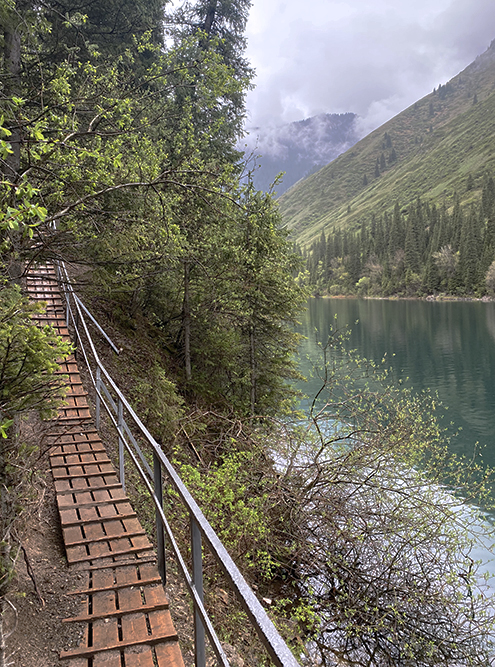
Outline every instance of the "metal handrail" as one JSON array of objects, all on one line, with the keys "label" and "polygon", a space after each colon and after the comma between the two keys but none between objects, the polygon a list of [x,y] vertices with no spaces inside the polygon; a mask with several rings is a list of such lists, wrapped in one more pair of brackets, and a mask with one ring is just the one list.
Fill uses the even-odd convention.
[{"label": "metal handrail", "polygon": [[[71,323],[75,328],[80,350],[84,356],[96,393],[96,424],[99,428],[101,405],[105,410],[118,433],[119,445],[119,467],[120,481],[125,489],[124,450],[128,454],[148,490],[156,509],[157,552],[158,568],[164,584],[166,580],[164,534],[166,534],[192,599],[194,608],[195,646],[195,667],[206,667],[205,635],[207,635],[218,662],[223,667],[231,667],[203,604],[203,583],[202,546],[203,540],[222,570],[274,664],[278,667],[295,667],[299,664],[282,638],[218,537],[157,442],[149,432],[128,402],[102,363],[97,353],[84,316],[89,312],[74,292],[65,266],[61,264],[57,267],[66,302],[67,324]],[[192,576],[189,572],[163,510],[162,491],[162,481],[164,472],[189,514],[191,531]],[[125,413],[134,424],[153,451],[153,466],[152,470],[125,420]],[[81,324],[90,349],[86,349],[80,334]],[[91,367],[88,351],[94,359],[95,371]],[[114,350],[118,349],[104,333]],[[95,320],[91,315],[91,320],[103,331]]]}]

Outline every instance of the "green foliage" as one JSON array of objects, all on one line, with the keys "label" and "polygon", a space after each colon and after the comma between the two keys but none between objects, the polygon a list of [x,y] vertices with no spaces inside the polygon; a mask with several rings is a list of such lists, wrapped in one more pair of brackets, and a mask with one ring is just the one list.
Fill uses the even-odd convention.
[{"label": "green foliage", "polygon": [[[161,45],[163,41],[163,17],[166,0],[138,0],[119,2],[108,0],[104,3],[96,3],[86,0],[79,2],[72,0],[50,0],[43,5],[43,17],[48,23],[50,27],[44,37],[43,45],[51,61],[84,61],[96,53],[118,55],[132,44],[134,38],[140,39],[146,34],[150,35],[154,44]],[[30,4],[35,8],[35,2]]]},{"label": "green foliage", "polygon": [[486,507],[494,506],[490,490],[493,472],[482,467],[479,460],[463,461],[449,453],[444,431],[438,422],[439,404],[434,396],[417,393],[392,385],[386,369],[377,368],[345,351],[341,335],[335,329],[323,349],[323,364],[320,370],[321,389],[312,406],[308,425],[279,443],[278,460],[284,461],[283,482],[295,501],[299,516],[293,518],[297,573],[294,583],[300,597],[311,608],[312,647],[323,665],[331,665],[335,659],[352,664],[391,667],[402,663],[423,667],[437,665],[488,665],[493,651],[493,594],[473,555],[478,540],[493,539],[493,531],[475,509],[465,507],[467,499]]},{"label": "green foliage", "polygon": [[136,410],[145,425],[159,442],[163,443],[166,448],[177,429],[177,423],[183,415],[183,399],[176,392],[176,386],[167,376],[165,370],[155,361],[138,380],[134,386],[132,392],[135,396],[134,405]]},{"label": "green foliage", "polygon": [[[486,278],[489,267],[495,257],[495,244],[493,236],[493,222],[495,215],[492,177],[485,175],[478,205],[471,204],[466,211],[458,200],[450,213],[444,206],[439,210],[434,206],[419,200],[407,209],[402,209],[396,202],[392,216],[386,213],[379,218],[374,217],[369,228],[363,221],[360,231],[354,234],[344,234],[348,248],[354,247],[346,255],[338,242],[341,232],[331,232],[326,239],[316,242],[311,246],[307,264],[310,275],[310,285],[315,293],[374,295],[422,296],[426,294],[446,294],[482,296],[489,288]],[[349,277],[344,282],[338,270],[338,266],[345,267]],[[365,283],[370,289],[364,289]]]},{"label": "green foliage", "polygon": [[[459,202],[444,211],[418,200],[418,170],[400,184],[404,206],[366,218],[362,177],[377,165],[380,178],[365,190],[375,204],[382,186],[390,209],[398,172],[425,147],[425,102],[408,112],[411,133],[392,128],[363,144],[362,160],[335,182],[332,192],[353,228],[341,230],[338,216],[309,250],[307,271],[288,241],[273,199],[241,184],[234,142],[240,131],[251,73],[242,53],[248,2],[204,2],[184,6],[184,23],[177,22],[173,45],[162,49],[150,23],[163,6],[158,3],[66,5],[62,19],[48,2],[23,16],[22,67],[1,103],[2,212],[0,220],[2,269],[6,274],[10,263],[61,256],[73,262],[97,303],[132,328],[145,327],[161,352],[133,363],[142,370],[132,398],[152,430],[171,450],[175,438],[177,466],[206,515],[250,580],[264,587],[276,577],[282,593],[280,605],[305,627],[322,657],[378,665],[483,664],[489,630],[467,541],[458,531],[464,494],[485,502],[482,470],[446,456],[432,398],[378,386],[382,378],[366,383],[372,370],[353,358],[347,367],[338,344],[324,370],[324,406],[314,403],[310,428],[264,429],[261,415],[276,416],[288,407],[288,381],[296,376],[292,357],[297,341],[291,328],[305,297],[305,281],[321,292],[416,293],[427,284],[459,290],[478,290],[494,258],[494,181],[484,180],[481,208],[466,214]],[[14,287],[4,287],[0,322],[1,444],[19,451],[11,431],[17,415],[33,407],[53,409],[57,358],[69,352],[48,329],[38,330],[29,321],[30,309]],[[433,140],[447,122],[462,125],[459,89],[437,94]],[[184,535],[189,525],[169,487],[164,501]],[[485,128],[490,98],[469,109]],[[206,573],[215,586],[221,581],[206,555]],[[437,161],[425,166],[421,185],[437,171]],[[441,146],[444,156],[452,146],[452,131]],[[11,488],[10,469],[3,469],[4,488]],[[474,184],[481,184],[481,162],[474,169]],[[185,406],[206,406],[200,418]],[[14,136],[23,137],[16,163]],[[353,160],[349,154],[336,162],[341,166]],[[455,154],[447,169],[459,169]],[[115,33],[105,36],[110,24],[114,17]],[[318,173],[309,181],[322,184]]]},{"label": "green foliage", "polygon": [[30,319],[40,309],[22,297],[18,288],[3,287],[0,291],[0,412],[1,417],[10,421],[18,415],[36,407],[41,409],[43,417],[51,415],[58,404],[60,397],[64,395],[63,380],[58,379],[56,375],[59,369],[58,359],[67,356],[71,351],[70,344],[62,342],[51,327],[38,328]]},{"label": "green foliage", "polygon": [[43,417],[51,417],[65,395],[64,379],[59,374],[59,361],[71,353],[71,345],[63,342],[49,325],[39,329],[31,318],[42,310],[22,296],[17,286],[11,287],[4,284],[0,288],[0,524],[0,608],[3,609],[3,602],[13,570],[14,555],[10,548],[12,527],[22,513],[30,487],[26,483],[25,467],[27,454],[18,433],[19,418],[30,410],[37,409]]},{"label": "green foliage", "polygon": [[[259,468],[260,451],[239,451],[234,441],[229,444],[230,451],[220,460],[203,472],[187,463],[179,466],[180,475],[200,506],[222,542],[235,560],[242,563],[249,568],[255,568],[257,577],[267,580],[272,578],[277,565],[271,553],[272,551],[270,524],[272,517],[270,492],[272,484]],[[258,472],[253,476],[253,469]]]},{"label": "green foliage", "polygon": [[[17,94],[4,103],[3,151],[9,153],[9,134],[20,129],[30,140],[22,144],[16,178],[3,182],[4,221],[16,231],[16,217],[23,217],[24,235],[11,235],[5,257],[5,265],[55,255],[90,266],[93,289],[106,299],[117,301],[132,319],[140,312],[161,329],[174,362],[183,366],[186,391],[200,393],[219,404],[231,402],[246,412],[276,411],[284,399],[285,380],[293,376],[291,351],[296,343],[290,327],[302,297],[291,276],[296,267],[272,203],[249,201],[240,183],[234,143],[241,128],[243,95],[249,84],[249,69],[242,56],[247,5],[217,6],[206,42],[200,20],[190,35],[184,26],[177,31],[174,46],[162,51],[134,14],[117,13],[116,31],[121,20],[137,21],[135,35],[125,40],[125,49],[101,43],[90,49],[100,10],[89,5],[76,15],[68,5],[63,22],[49,4],[27,23],[22,43],[23,72],[19,79]],[[238,270],[254,251],[246,247],[245,220],[262,228],[265,240],[256,244],[259,285],[246,294]],[[57,35],[63,35],[68,53],[56,49]],[[201,18],[204,9],[199,6],[187,10]],[[255,361],[251,354],[254,328],[256,332]],[[256,292],[259,306],[257,312],[252,297]],[[45,34],[51,23],[50,38]]]}]

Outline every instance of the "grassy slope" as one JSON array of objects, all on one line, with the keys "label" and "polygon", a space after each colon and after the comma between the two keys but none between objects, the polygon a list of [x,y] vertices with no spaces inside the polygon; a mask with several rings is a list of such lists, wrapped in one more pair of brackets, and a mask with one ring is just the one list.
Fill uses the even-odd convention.
[{"label": "grassy slope", "polygon": [[[280,200],[282,215],[298,242],[306,245],[319,236],[322,230],[337,226],[353,228],[362,219],[392,208],[397,200],[404,207],[418,196],[439,203],[446,201],[449,206],[456,190],[464,203],[478,198],[482,175],[486,170],[495,173],[495,41],[488,50],[460,74],[449,81],[452,91],[441,100],[439,93],[431,93],[360,141],[348,151],[315,174],[293,186]],[[374,176],[376,159],[383,153],[387,156],[390,151],[384,148],[384,135],[386,131],[391,137],[398,159],[377,178]],[[475,190],[466,191],[467,174],[474,176]],[[365,174],[368,180],[368,186],[362,185]],[[430,103],[434,108],[434,115],[430,116]]]}]

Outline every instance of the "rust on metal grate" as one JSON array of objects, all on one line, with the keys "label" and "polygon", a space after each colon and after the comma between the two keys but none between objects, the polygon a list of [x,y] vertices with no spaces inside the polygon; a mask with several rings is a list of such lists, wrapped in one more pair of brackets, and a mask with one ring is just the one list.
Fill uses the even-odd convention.
[{"label": "rust on metal grate", "polygon": [[[61,364],[59,374],[65,377],[68,387],[67,397],[47,436],[51,449],[50,460],[68,563],[82,576],[82,587],[72,593],[82,597],[81,607],[77,615],[63,621],[69,623],[84,623],[83,638],[78,647],[62,652],[60,658],[66,660],[69,667],[185,667],[170,614],[169,606],[156,565],[156,558],[153,549],[121,484],[93,422],[87,398],[75,358],[71,357]],[[46,312],[37,316],[41,325],[50,324],[63,339],[70,339],[64,316],[64,308],[54,269],[50,267],[38,267],[27,276],[27,291],[31,300],[46,303]]]}]

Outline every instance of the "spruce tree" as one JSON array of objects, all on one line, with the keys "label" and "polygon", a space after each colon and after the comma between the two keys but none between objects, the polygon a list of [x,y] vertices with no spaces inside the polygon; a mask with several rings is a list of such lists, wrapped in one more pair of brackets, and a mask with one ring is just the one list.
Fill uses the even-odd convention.
[{"label": "spruce tree", "polygon": [[[43,15],[50,25],[50,32],[44,35],[42,44],[45,58],[53,62],[60,62],[68,58],[72,62],[84,62],[91,58],[93,53],[98,52],[107,57],[121,54],[132,45],[135,39],[140,39],[146,34],[150,36],[152,45],[162,47],[164,40],[164,23],[165,7],[168,0],[106,0],[102,3],[91,0],[46,0],[43,4]],[[143,58],[147,58],[144,51]]]},{"label": "spruce tree", "polygon": [[403,223],[399,203],[396,202],[391,220],[388,238],[388,247],[389,257],[392,261],[396,252],[401,248],[403,248]]},{"label": "spruce tree", "polygon": [[405,252],[405,263],[406,269],[412,272],[417,273],[420,267],[420,251],[419,224],[417,210],[413,207],[411,207],[406,223]]},{"label": "spruce tree", "polygon": [[473,292],[478,283],[478,267],[479,251],[478,218],[475,210],[472,205],[469,212],[462,229],[460,247],[460,274],[464,290],[469,293]]},{"label": "spruce tree", "polygon": [[190,43],[193,54],[200,60],[216,57],[225,68],[231,83],[223,88],[218,96],[216,107],[209,110],[208,114],[202,113],[201,109],[195,102],[196,90],[202,86],[198,77],[192,79],[188,89],[183,90],[178,100],[185,110],[189,108],[193,116],[193,124],[197,139],[201,136],[206,143],[206,151],[212,155],[230,155],[230,160],[235,163],[240,160],[241,154],[235,150],[235,143],[244,133],[243,125],[245,114],[245,98],[247,91],[251,88],[254,71],[245,57],[246,39],[244,34],[251,2],[247,0],[199,0],[195,3],[185,1],[172,15],[170,32],[176,41]]},{"label": "spruce tree", "polygon": [[495,206],[495,184],[494,180],[492,176],[485,175],[483,180],[482,195],[481,206],[482,204],[482,212],[485,217],[491,215]]},{"label": "spruce tree", "polygon": [[460,202],[458,194],[454,193],[454,206],[450,221],[451,233],[451,244],[455,252],[460,249],[461,238],[462,230],[464,226],[464,214]]}]

